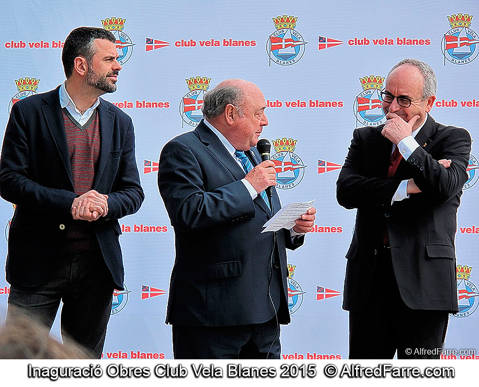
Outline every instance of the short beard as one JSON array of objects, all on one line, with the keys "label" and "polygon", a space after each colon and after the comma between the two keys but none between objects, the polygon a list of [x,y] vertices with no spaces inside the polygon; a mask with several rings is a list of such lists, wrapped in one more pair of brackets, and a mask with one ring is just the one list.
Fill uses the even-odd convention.
[{"label": "short beard", "polygon": [[[116,84],[110,83],[108,81],[106,76],[103,76],[99,77],[91,70],[91,66],[89,66],[87,74],[86,81],[88,85],[96,88],[97,89],[107,93],[111,93],[115,92],[117,88]],[[115,75],[113,71],[112,73],[108,73],[107,76]]]}]

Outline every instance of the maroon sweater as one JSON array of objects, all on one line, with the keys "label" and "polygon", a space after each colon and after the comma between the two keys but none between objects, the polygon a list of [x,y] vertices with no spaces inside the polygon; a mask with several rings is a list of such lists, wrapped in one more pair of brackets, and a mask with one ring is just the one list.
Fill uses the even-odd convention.
[{"label": "maroon sweater", "polygon": [[71,117],[65,109],[63,109],[63,115],[67,144],[71,162],[74,190],[77,195],[81,195],[92,189],[95,173],[95,167],[98,160],[100,149],[100,135],[98,115],[96,109],[91,118],[82,126]]}]

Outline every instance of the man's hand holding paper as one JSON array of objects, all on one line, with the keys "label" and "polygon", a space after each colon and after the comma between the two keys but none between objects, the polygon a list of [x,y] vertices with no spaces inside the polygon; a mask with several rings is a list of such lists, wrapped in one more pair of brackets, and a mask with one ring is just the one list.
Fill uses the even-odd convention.
[{"label": "man's hand holding paper", "polygon": [[304,233],[309,232],[314,224],[316,209],[312,205],[313,201],[303,202],[292,203],[284,207],[276,213],[274,217],[264,224],[265,229],[261,232],[277,231],[282,228],[291,229],[298,233]]}]

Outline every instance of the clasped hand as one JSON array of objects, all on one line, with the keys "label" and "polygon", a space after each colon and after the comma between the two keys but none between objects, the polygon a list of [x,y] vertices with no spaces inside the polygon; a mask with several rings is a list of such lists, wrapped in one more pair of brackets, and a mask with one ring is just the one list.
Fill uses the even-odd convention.
[{"label": "clasped hand", "polygon": [[101,217],[107,216],[108,210],[108,195],[101,194],[94,190],[91,190],[75,198],[73,201],[71,209],[71,213],[74,220],[83,220],[91,222],[97,220]]}]

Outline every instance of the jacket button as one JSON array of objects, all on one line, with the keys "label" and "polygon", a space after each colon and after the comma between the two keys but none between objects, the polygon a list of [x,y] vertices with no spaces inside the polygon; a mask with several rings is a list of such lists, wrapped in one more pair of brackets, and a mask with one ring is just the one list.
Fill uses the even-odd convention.
[{"label": "jacket button", "polygon": [[64,228],[66,228],[64,224],[60,224],[59,227],[59,229],[62,231],[66,229]]}]

